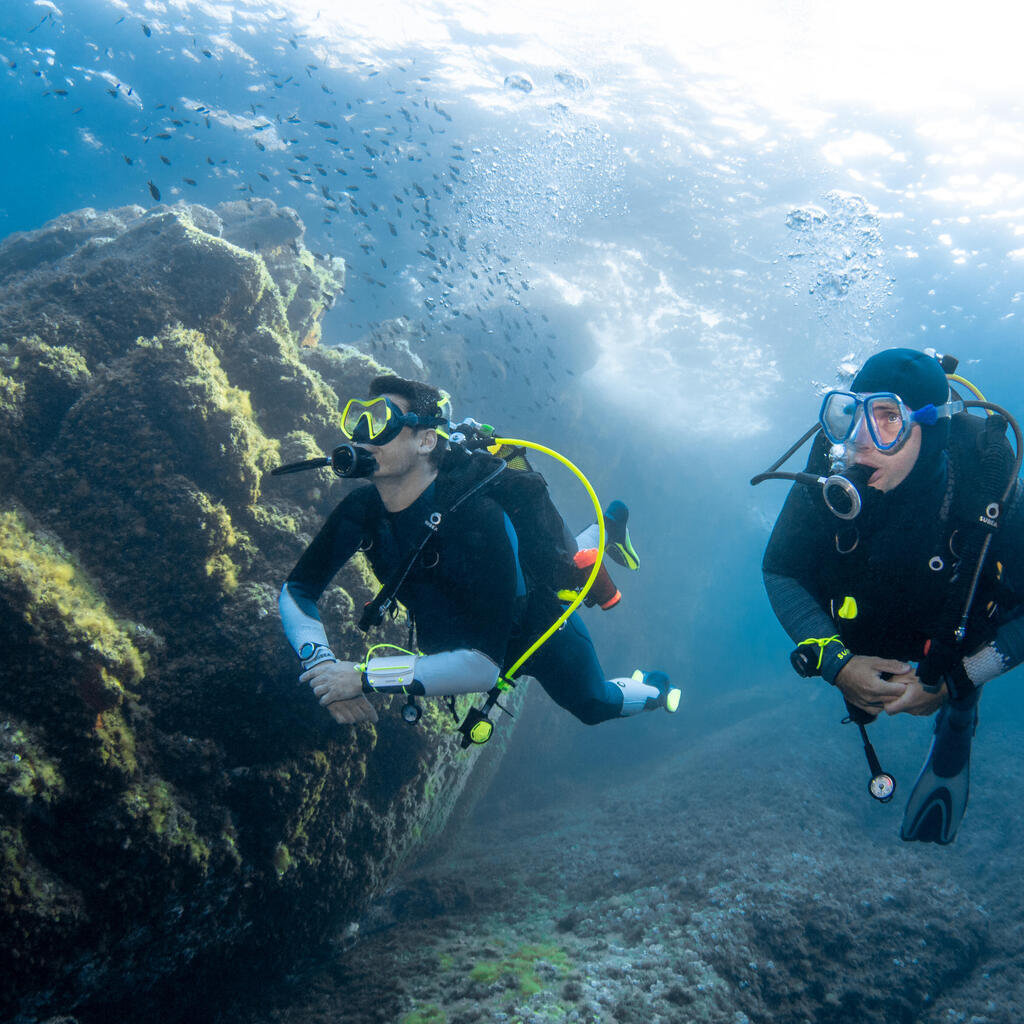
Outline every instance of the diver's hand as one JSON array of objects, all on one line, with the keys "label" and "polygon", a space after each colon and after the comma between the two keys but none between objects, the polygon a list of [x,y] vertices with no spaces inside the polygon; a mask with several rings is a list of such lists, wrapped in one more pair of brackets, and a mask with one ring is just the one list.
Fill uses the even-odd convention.
[{"label": "diver's hand", "polygon": [[[836,677],[835,683],[849,703],[873,715],[888,709],[889,705],[903,697],[909,683],[917,678],[908,663],[870,656],[854,655],[844,666]],[[890,679],[883,679],[883,673],[889,675]]]},{"label": "diver's hand", "polygon": [[335,701],[327,705],[327,711],[337,724],[354,724],[364,721],[376,722],[379,718],[376,711],[364,695],[358,697]]},{"label": "diver's hand", "polygon": [[362,721],[377,721],[377,713],[363,695],[361,674],[354,662],[326,661],[313,666],[299,677],[300,682],[307,682],[321,703],[339,724],[351,724]]},{"label": "diver's hand", "polygon": [[917,716],[929,716],[935,713],[948,699],[948,689],[944,682],[939,691],[934,693],[925,690],[917,676],[913,674],[908,681],[903,695],[885,707],[887,715],[894,715],[900,713],[906,713]]}]

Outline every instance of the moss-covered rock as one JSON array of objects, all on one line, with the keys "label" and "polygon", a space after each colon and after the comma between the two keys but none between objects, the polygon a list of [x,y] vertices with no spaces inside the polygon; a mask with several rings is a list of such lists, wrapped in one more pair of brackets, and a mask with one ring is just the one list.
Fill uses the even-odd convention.
[{"label": "moss-covered rock", "polygon": [[[0,303],[7,329],[0,350],[0,761],[0,1017],[72,1012],[82,1021],[152,1000],[174,1001],[187,971],[215,974],[280,957],[279,936],[299,950],[340,917],[356,917],[404,859],[442,831],[482,752],[460,750],[447,710],[431,706],[416,729],[385,707],[377,727],[338,728],[297,680],[298,666],[282,635],[276,609],[280,585],[346,486],[325,471],[271,478],[272,466],[320,454],[338,442],[338,393],[363,393],[371,377],[389,368],[357,349],[317,348],[321,319],[344,285],[344,263],[308,252],[294,212],[244,201],[209,210],[197,206],[76,213],[0,243]],[[376,587],[362,557],[345,567],[321,604],[325,623],[339,652],[361,658],[367,644],[352,620]],[[399,621],[378,639],[402,642],[405,630]]]}]

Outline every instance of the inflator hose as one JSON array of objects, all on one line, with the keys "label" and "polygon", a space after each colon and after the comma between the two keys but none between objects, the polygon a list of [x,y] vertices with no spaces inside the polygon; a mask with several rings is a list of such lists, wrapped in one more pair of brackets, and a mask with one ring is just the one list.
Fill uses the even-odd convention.
[{"label": "inflator hose", "polygon": [[554,634],[582,603],[596,580],[603,560],[606,535],[606,531],[602,509],[596,494],[589,481],[575,464],[554,450],[533,442],[516,439],[495,437],[492,444],[503,446],[520,446],[544,453],[554,458],[572,471],[579,479],[585,488],[594,506],[599,531],[598,554],[585,583],[576,596],[563,612],[552,624],[503,675],[503,678],[511,680],[515,674],[536,651]]}]

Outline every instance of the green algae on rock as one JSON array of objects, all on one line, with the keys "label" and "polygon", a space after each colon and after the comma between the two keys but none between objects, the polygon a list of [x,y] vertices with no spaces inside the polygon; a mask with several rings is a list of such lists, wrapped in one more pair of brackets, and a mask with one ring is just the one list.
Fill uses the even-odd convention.
[{"label": "green algae on rock", "polygon": [[[330,450],[338,438],[338,392],[363,394],[371,377],[389,368],[386,345],[375,359],[355,348],[321,349],[322,318],[344,286],[344,261],[310,253],[297,215],[266,201],[240,201],[211,209],[190,205],[79,211],[0,243],[0,301],[5,327],[0,359],[0,633],[6,649],[0,673],[0,891],[6,911],[0,921],[0,1015],[74,1013],[84,1020],[170,995],[189,971],[214,977],[243,960],[256,964],[278,958],[282,933],[299,949],[341,920],[354,920],[402,862],[443,832],[480,760],[494,762],[502,749],[461,751],[447,711],[431,706],[417,729],[404,724],[386,699],[378,726],[338,729],[304,686],[277,620],[276,595],[293,564],[348,484],[323,471],[296,478],[270,477],[274,464]],[[361,557],[343,569],[322,604],[325,623],[341,652],[358,659],[367,645],[352,619],[376,585]],[[378,639],[401,643],[405,628],[392,622]]]}]

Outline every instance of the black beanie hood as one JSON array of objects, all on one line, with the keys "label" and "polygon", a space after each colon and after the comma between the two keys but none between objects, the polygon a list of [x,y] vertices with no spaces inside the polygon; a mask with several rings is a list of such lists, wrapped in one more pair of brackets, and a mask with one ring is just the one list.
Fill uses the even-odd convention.
[{"label": "black beanie hood", "polygon": [[[929,404],[940,406],[949,400],[949,385],[943,369],[934,357],[922,352],[906,348],[894,348],[877,353],[868,359],[852,381],[851,390],[857,393],[892,392],[902,399],[913,412]],[[942,418],[932,425],[922,427],[922,444],[919,462],[930,462],[937,459],[949,442],[950,418]]]}]

